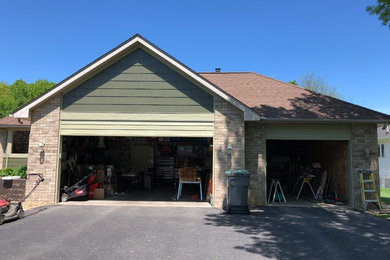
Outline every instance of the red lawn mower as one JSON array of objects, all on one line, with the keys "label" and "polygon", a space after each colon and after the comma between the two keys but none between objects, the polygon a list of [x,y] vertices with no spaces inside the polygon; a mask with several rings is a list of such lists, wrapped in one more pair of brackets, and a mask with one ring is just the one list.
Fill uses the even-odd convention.
[{"label": "red lawn mower", "polygon": [[93,183],[96,177],[96,175],[92,169],[90,169],[90,173],[86,176],[83,177],[83,178],[73,185],[69,187],[68,186],[64,186],[62,190],[61,198],[61,202],[66,202],[73,199],[80,198],[88,198],[91,191],[90,187],[94,185],[91,183]]},{"label": "red lawn mower", "polygon": [[0,225],[4,223],[4,221],[6,221],[16,219],[20,219],[24,217],[24,211],[22,207],[22,202],[23,202],[30,196],[40,183],[44,181],[42,174],[34,173],[30,174],[27,174],[27,179],[28,179],[32,176],[37,176],[38,178],[35,182],[35,183],[31,191],[26,195],[24,199],[20,201],[15,203],[11,203],[10,200],[11,197],[16,190],[16,189],[12,190],[6,197],[5,200],[0,200]]}]

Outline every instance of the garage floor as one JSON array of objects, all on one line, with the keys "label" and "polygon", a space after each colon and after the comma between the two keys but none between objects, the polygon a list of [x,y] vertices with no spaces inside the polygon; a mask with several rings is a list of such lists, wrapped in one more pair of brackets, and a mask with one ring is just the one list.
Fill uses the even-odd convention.
[{"label": "garage floor", "polygon": [[[126,193],[114,195],[104,199],[107,200],[117,200],[122,201],[120,200],[131,201],[177,201],[177,188],[173,186],[162,186],[157,188],[149,190],[147,189],[135,189],[131,191],[127,191]],[[192,202],[200,201],[199,196],[199,186],[193,187],[188,187],[184,186],[182,194],[180,201],[188,201],[186,202],[194,201]]]}]

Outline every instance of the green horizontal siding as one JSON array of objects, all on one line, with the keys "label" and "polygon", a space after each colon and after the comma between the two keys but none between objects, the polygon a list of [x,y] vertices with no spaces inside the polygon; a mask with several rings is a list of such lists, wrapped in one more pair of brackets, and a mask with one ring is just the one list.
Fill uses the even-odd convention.
[{"label": "green horizontal siding", "polygon": [[128,136],[207,137],[213,137],[214,121],[214,97],[143,50],[138,49],[115,63],[64,95],[62,99],[61,124],[61,135],[118,136]]},{"label": "green horizontal siding", "polygon": [[[197,102],[193,100],[182,97],[152,98],[154,97],[131,97],[130,100],[133,105],[159,105],[168,106],[167,101],[171,104],[174,103],[177,105],[194,106],[199,106],[199,104],[206,106],[209,106],[207,98],[201,99]],[[93,96],[89,96],[78,102],[78,104],[83,105],[102,104],[107,101],[108,97],[103,97],[99,96],[97,97]],[[118,96],[115,105],[127,105],[129,101],[129,97]]]},{"label": "green horizontal siding", "polygon": [[142,49],[138,49],[133,52],[64,95],[62,106],[63,112],[87,112],[128,113],[137,113],[141,112],[148,113],[213,113],[213,97],[208,93],[179,74],[152,56]]},{"label": "green horizontal siding", "polygon": [[133,113],[132,114],[116,113],[61,113],[60,118],[62,123],[69,121],[80,121],[84,123],[88,123],[89,121],[114,122],[116,121],[121,122],[129,121],[134,122],[148,121],[149,122],[181,122],[185,123],[190,122],[194,122],[198,123],[205,122],[214,122],[214,114],[165,114],[159,113],[153,114],[141,113],[137,114]]},{"label": "green horizontal siding", "polygon": [[[207,105],[212,106],[212,101],[211,104],[208,94],[201,90],[182,91],[178,91],[173,89],[109,89],[97,89],[91,90],[85,89],[81,89],[77,91],[78,95],[68,96],[63,100],[63,104],[69,104],[70,107],[73,103],[78,103],[89,97],[103,97],[107,98],[104,100],[105,104],[116,104],[118,98],[122,97],[126,97],[128,102],[132,104],[137,97],[153,98],[161,101],[165,101],[166,105],[176,106],[177,105],[169,101],[169,98],[181,98],[186,99],[190,102],[194,102],[198,103],[203,101],[207,101]],[[188,95],[191,95],[192,98],[189,98]],[[128,110],[123,112],[129,112]]]},{"label": "green horizontal siding", "polygon": [[[104,104],[96,105],[98,104],[90,105],[85,105],[79,104],[71,107],[73,108],[68,109],[68,112],[76,112],[82,110],[85,112],[99,112],[103,113],[108,111],[113,112],[120,113],[124,110],[131,109],[133,113],[140,113],[145,111],[159,113],[177,113],[177,108],[172,106],[158,105],[126,105],[114,104],[110,105],[108,104]],[[195,113],[193,112],[203,113],[204,109],[197,106],[183,106],[179,109],[181,113]]]}]

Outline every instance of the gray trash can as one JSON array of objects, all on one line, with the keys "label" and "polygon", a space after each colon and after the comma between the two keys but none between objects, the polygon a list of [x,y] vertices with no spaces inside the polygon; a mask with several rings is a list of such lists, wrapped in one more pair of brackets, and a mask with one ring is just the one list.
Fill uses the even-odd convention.
[{"label": "gray trash can", "polygon": [[250,180],[250,173],[245,170],[229,170],[226,171],[228,186],[227,210],[226,211],[228,214],[233,213],[241,213],[248,214],[250,213],[247,200],[248,198],[248,188]]}]

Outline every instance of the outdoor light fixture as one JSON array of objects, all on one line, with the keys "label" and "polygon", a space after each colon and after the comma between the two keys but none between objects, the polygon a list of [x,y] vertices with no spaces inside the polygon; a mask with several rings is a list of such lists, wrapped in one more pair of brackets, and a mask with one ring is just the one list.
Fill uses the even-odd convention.
[{"label": "outdoor light fixture", "polygon": [[45,151],[44,153],[45,142],[43,141],[39,141],[38,147],[39,149],[40,154],[39,152],[40,157],[39,155],[39,160],[40,164],[44,164],[43,163],[45,159]]},{"label": "outdoor light fixture", "polygon": [[232,154],[232,150],[233,150],[232,146],[229,144],[227,147],[227,154],[230,155]]},{"label": "outdoor light fixture", "polygon": [[382,130],[386,130],[386,134],[389,133],[389,127],[387,123],[384,123],[383,128],[382,126]]},{"label": "outdoor light fixture", "polygon": [[44,151],[45,142],[43,141],[39,141],[38,148],[39,146],[39,151],[42,152]]}]

